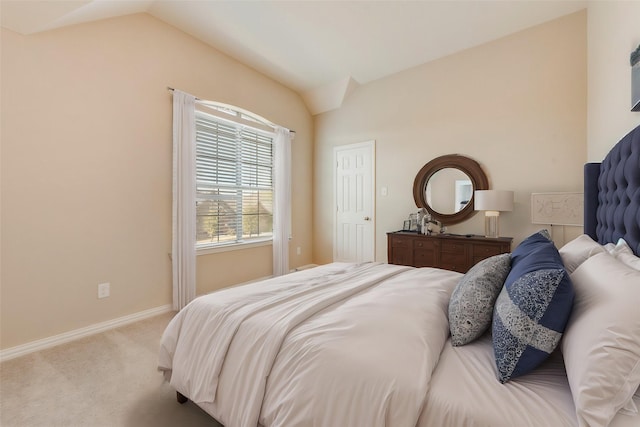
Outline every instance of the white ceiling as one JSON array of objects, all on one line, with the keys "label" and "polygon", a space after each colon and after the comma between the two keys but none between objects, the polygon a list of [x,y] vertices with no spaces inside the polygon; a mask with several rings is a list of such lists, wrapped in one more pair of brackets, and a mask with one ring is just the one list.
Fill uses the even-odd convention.
[{"label": "white ceiling", "polygon": [[585,8],[588,1],[558,0],[501,0],[343,1],[313,0],[281,1],[195,0],[64,0],[0,0],[2,26],[24,34],[29,34],[84,22],[135,13],[145,12],[186,32],[300,93],[313,115],[339,107],[343,99],[353,87],[498,38]]}]

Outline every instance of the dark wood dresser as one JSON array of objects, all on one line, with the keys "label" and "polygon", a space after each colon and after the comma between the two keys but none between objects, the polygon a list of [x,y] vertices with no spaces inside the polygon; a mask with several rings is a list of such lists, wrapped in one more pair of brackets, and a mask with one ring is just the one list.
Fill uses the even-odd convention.
[{"label": "dark wood dresser", "polygon": [[420,267],[435,267],[465,273],[476,263],[486,258],[503,253],[507,253],[511,251],[512,238],[508,237],[490,238],[474,235],[470,236],[449,234],[424,235],[413,232],[405,232],[399,231],[387,233],[388,241],[388,263],[393,264]]}]

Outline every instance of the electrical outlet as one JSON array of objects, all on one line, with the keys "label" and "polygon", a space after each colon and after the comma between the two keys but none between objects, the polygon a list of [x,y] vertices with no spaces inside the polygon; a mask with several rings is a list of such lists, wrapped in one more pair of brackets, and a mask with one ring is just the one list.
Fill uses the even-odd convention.
[{"label": "electrical outlet", "polygon": [[301,255],[301,247],[298,246],[296,250],[297,255]]},{"label": "electrical outlet", "polygon": [[100,283],[102,284],[98,284],[98,297],[99,299],[109,297],[110,295],[110,283]]}]

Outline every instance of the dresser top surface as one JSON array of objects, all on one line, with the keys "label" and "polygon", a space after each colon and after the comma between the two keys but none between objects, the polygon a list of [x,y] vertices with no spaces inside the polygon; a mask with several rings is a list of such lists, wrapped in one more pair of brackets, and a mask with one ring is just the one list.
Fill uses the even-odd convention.
[{"label": "dresser top surface", "polygon": [[390,235],[407,236],[411,237],[443,239],[451,239],[469,241],[490,242],[511,243],[514,238],[508,237],[500,237],[496,238],[486,237],[481,235],[467,234],[463,234],[445,233],[439,234],[425,235],[418,233],[414,231],[396,231],[392,232],[388,232],[387,234]]}]

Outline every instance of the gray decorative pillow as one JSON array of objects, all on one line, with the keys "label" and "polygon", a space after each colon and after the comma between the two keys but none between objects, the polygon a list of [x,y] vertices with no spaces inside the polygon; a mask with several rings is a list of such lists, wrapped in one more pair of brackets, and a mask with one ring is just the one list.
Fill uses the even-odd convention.
[{"label": "gray decorative pillow", "polygon": [[453,291],[449,305],[448,313],[452,346],[461,346],[469,343],[478,338],[490,327],[492,319],[495,302],[503,286],[505,280],[510,270],[511,261],[510,254],[506,253],[488,258],[473,266],[461,279]]}]

